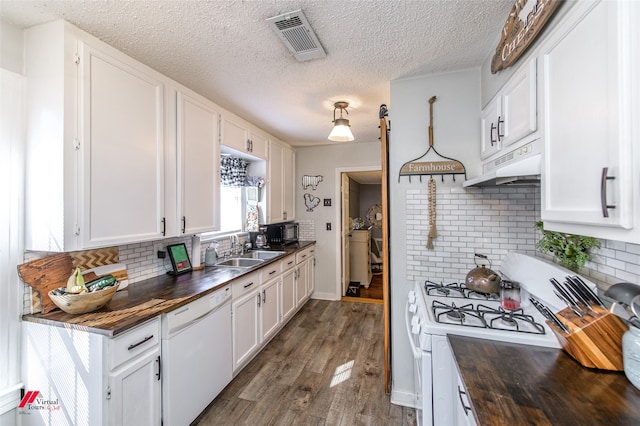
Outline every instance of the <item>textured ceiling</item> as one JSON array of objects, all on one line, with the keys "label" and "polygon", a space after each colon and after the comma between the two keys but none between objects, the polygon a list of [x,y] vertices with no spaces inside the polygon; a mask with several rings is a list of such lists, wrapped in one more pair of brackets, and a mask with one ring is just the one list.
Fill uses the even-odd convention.
[{"label": "textured ceiling", "polygon": [[[378,139],[378,110],[381,103],[389,104],[391,80],[478,66],[492,52],[500,30],[515,0],[364,0],[360,1],[336,0],[313,1],[163,0],[112,1],[108,0],[62,1],[0,0],[0,18],[13,25],[26,27],[60,18],[68,21],[257,125],[277,137],[295,146],[325,144],[332,124],[334,101],[345,100],[350,103],[349,116],[356,142],[372,142]],[[327,53],[327,58],[298,62],[268,26],[264,19],[298,9],[302,9]]]}]

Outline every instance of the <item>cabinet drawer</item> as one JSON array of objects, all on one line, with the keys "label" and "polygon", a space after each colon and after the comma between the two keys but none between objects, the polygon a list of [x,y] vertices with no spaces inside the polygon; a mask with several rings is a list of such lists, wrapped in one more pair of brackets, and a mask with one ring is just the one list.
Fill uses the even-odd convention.
[{"label": "cabinet drawer", "polygon": [[109,371],[113,370],[122,364],[155,347],[160,345],[160,316],[150,321],[129,331],[122,335],[109,340],[108,346],[109,360]]},{"label": "cabinet drawer", "polygon": [[260,270],[261,276],[261,283],[265,283],[279,276],[281,272],[280,262],[274,262],[264,267]]},{"label": "cabinet drawer", "polygon": [[295,266],[296,262],[296,257],[293,253],[292,255],[288,256],[281,261],[281,269],[283,273],[289,270]]},{"label": "cabinet drawer", "polygon": [[298,264],[302,262],[303,262],[309,258],[309,250],[308,248],[296,253],[296,263]]},{"label": "cabinet drawer", "polygon": [[260,285],[260,272],[256,271],[246,276],[240,278],[232,283],[232,298],[235,299],[245,294],[258,289]]}]

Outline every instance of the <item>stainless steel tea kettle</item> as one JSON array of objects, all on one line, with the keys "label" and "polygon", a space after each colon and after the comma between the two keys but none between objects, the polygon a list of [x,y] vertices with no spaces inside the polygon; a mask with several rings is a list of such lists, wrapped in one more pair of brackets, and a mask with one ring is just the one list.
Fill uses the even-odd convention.
[{"label": "stainless steel tea kettle", "polygon": [[484,263],[479,265],[476,259],[479,258],[486,260],[490,268],[491,264],[486,255],[476,253],[474,256],[474,263],[476,264],[476,268],[472,269],[467,275],[465,281],[465,285],[472,290],[483,293],[500,293],[501,277],[495,272],[489,268],[488,269]]}]

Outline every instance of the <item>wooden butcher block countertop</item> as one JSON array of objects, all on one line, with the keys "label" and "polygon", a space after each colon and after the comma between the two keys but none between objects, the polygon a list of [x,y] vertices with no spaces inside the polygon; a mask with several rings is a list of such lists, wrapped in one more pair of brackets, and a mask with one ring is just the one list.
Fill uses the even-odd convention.
[{"label": "wooden butcher block countertop", "polygon": [[623,372],[614,372],[585,368],[560,349],[524,345],[448,335],[448,337],[478,425],[486,426],[531,424],[536,425],[640,425],[640,391],[629,382]]},{"label": "wooden butcher block countertop", "polygon": [[163,275],[153,278],[129,284],[124,290],[118,291],[106,306],[96,311],[85,314],[69,314],[57,309],[48,313],[24,315],[22,320],[56,326],[84,330],[113,337],[157,316],[170,311],[208,294],[230,283],[234,280],[307,247],[315,242],[301,242],[272,249],[288,252],[276,258],[267,260],[256,267],[244,269],[235,268],[207,267],[201,270],[177,276]]}]

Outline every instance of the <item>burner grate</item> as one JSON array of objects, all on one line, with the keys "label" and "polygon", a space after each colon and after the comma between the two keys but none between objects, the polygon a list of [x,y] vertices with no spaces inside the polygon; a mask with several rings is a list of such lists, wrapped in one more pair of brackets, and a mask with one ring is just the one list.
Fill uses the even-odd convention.
[{"label": "burner grate", "polygon": [[462,306],[456,306],[455,302],[446,303],[439,300],[432,300],[432,310],[436,322],[440,323],[463,326],[515,332],[542,335],[546,334],[544,326],[536,322],[533,316],[524,313],[522,308],[512,311],[508,311],[499,306],[495,308],[478,303],[475,307],[473,303],[469,303]]}]

